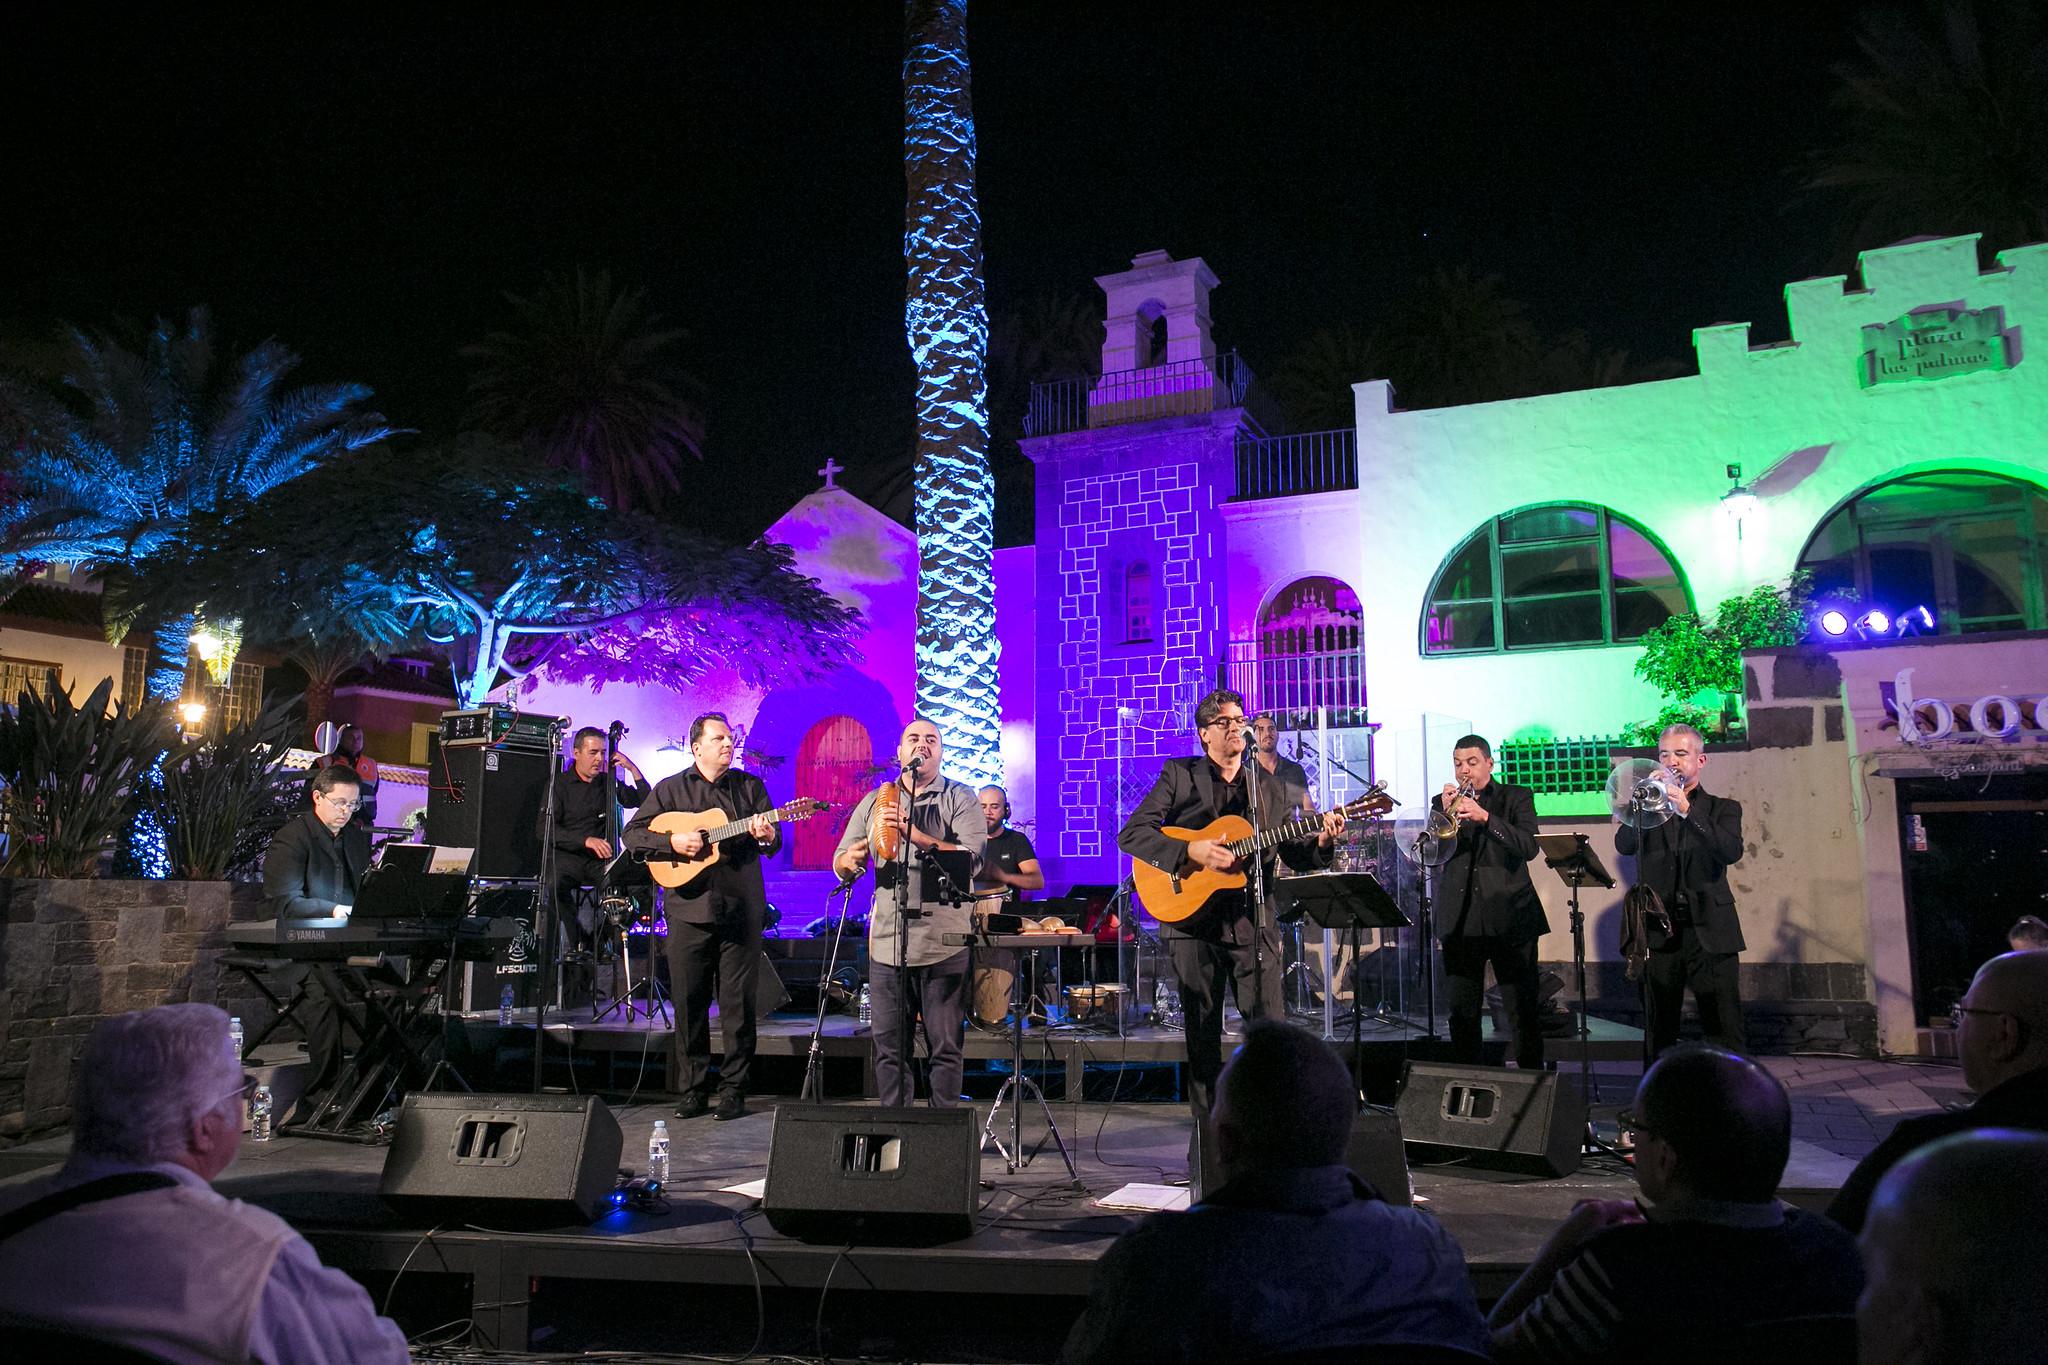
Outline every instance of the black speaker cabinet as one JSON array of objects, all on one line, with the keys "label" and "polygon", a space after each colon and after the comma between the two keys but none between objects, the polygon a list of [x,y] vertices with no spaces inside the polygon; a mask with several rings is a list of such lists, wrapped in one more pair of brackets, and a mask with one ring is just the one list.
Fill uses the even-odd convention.
[{"label": "black speaker cabinet", "polygon": [[489,879],[532,879],[539,875],[541,849],[537,825],[547,782],[557,765],[546,752],[479,746],[443,747],[435,737],[429,737],[426,840],[434,845],[475,848],[474,876]]},{"label": "black speaker cabinet", "polygon": [[965,1238],[973,1233],[980,1171],[980,1132],[972,1106],[941,1109],[799,1104],[778,1106],[775,1114],[763,1207],[770,1224],[780,1233],[806,1241],[862,1245],[931,1245]]},{"label": "black speaker cabinet", "polygon": [[404,1100],[380,1181],[380,1195],[397,1211],[426,1221],[457,1217],[491,1226],[515,1222],[532,1227],[587,1223],[609,1210],[622,1148],[621,1128],[608,1106],[594,1097],[512,1094],[415,1094]]},{"label": "black speaker cabinet", "polygon": [[1560,1073],[1411,1061],[1396,1108],[1411,1157],[1423,1161],[1461,1157],[1476,1165],[1553,1177],[1570,1175],[1580,1168],[1587,1113],[1575,1079]]},{"label": "black speaker cabinet", "polygon": [[[1345,1164],[1387,1202],[1405,1206],[1413,1203],[1400,1120],[1395,1113],[1368,1107],[1357,1114],[1347,1148]],[[1197,1164],[1191,1196],[1193,1202],[1199,1202],[1222,1186],[1222,1171],[1210,1124],[1205,1123],[1199,1126],[1195,1141]]]}]

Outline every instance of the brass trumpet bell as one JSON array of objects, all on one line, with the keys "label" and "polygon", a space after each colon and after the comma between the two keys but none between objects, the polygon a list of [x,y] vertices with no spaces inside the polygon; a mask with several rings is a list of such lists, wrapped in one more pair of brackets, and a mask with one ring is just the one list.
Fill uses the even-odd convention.
[{"label": "brass trumpet bell", "polygon": [[1668,769],[1650,759],[1633,757],[1616,764],[1606,785],[1605,793],[1613,818],[1641,830],[1657,827],[1673,816],[1672,794],[1677,785],[1676,776]]}]

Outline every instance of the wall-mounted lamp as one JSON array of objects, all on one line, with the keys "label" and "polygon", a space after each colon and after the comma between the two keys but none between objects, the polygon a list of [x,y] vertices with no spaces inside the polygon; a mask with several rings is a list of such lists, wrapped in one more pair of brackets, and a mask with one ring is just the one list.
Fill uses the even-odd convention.
[{"label": "wall-mounted lamp", "polygon": [[189,731],[197,731],[203,726],[208,709],[205,703],[200,701],[187,701],[179,704],[177,710],[183,728]]},{"label": "wall-mounted lamp", "polygon": [[1720,501],[1722,513],[1734,526],[1738,540],[1742,539],[1744,522],[1755,517],[1759,508],[1758,500],[1752,490],[1741,483],[1741,464],[1729,463],[1724,468],[1731,485],[1723,494]]}]

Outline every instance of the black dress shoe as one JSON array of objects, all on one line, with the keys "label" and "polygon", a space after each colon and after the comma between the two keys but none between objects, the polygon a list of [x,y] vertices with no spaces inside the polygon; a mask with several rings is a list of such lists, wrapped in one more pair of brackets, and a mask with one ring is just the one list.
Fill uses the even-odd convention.
[{"label": "black dress shoe", "polygon": [[701,1116],[706,1113],[709,1107],[705,1095],[697,1091],[688,1091],[681,1096],[675,1110],[675,1116],[680,1119],[688,1119]]},{"label": "black dress shoe", "polygon": [[743,1095],[736,1091],[729,1091],[720,1094],[714,1113],[714,1120],[719,1121],[728,1121],[740,1118],[747,1113]]}]

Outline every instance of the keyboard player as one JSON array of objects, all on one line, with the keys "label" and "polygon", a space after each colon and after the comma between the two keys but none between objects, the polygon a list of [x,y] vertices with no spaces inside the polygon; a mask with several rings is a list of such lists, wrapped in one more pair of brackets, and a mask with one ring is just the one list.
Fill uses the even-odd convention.
[{"label": "keyboard player", "polygon": [[[372,856],[368,833],[350,821],[360,804],[359,784],[354,770],[337,764],[316,773],[310,784],[312,810],[293,817],[274,836],[264,857],[264,886],[268,907],[282,934],[291,920],[346,921]],[[343,1038],[338,1006],[317,973],[303,962],[279,970],[277,981],[291,992],[303,988],[306,996],[298,1014],[307,1037],[310,1071],[305,1097],[319,1096],[333,1081],[343,1065]]]}]

